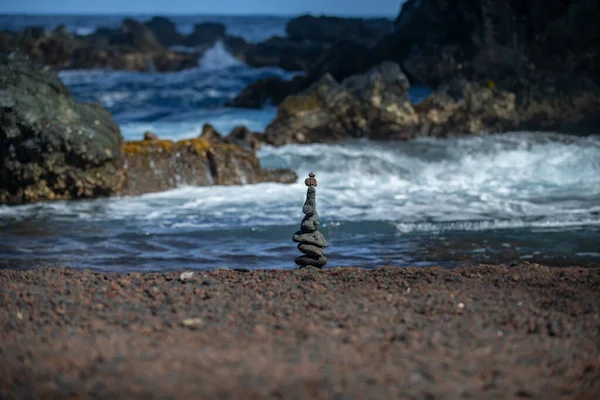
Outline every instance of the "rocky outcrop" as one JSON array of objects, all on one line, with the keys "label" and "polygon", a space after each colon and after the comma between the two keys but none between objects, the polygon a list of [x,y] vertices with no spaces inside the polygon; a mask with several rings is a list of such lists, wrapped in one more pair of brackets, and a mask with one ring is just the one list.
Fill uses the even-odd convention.
[{"label": "rocky outcrop", "polygon": [[277,66],[285,70],[292,71],[308,71],[314,62],[320,58],[325,52],[326,48],[322,45],[310,42],[296,42],[287,38],[278,37],[274,37],[247,48],[243,56],[245,62],[252,67]]},{"label": "rocky outcrop", "polygon": [[260,167],[260,163],[254,152],[243,148],[239,145],[223,142],[211,142],[202,138],[197,138],[175,142],[164,140],[129,142],[125,144],[124,153],[125,183],[120,193],[126,195],[137,195],[145,193],[163,191],[183,185],[199,186],[216,185],[234,185],[267,182],[291,183],[296,181],[296,176],[291,170],[265,170]]},{"label": "rocky outcrop", "polygon": [[334,43],[342,39],[348,39],[368,43],[375,43],[382,37],[392,31],[393,26],[392,21],[383,18],[375,19],[346,18],[323,16],[316,17],[309,15],[304,15],[299,17],[291,19],[286,26],[286,31],[290,39],[296,41],[307,41],[321,43]]},{"label": "rocky outcrop", "polygon": [[100,28],[93,34],[88,36],[76,36],[61,28],[45,32],[40,28],[30,28],[21,33],[17,33],[4,31],[0,32],[0,53],[18,51],[27,55],[38,62],[59,69],[83,69],[106,68],[121,70],[146,71],[174,71],[196,67],[198,62],[198,54],[169,50],[154,34],[151,28],[132,19],[126,19],[119,28],[115,30]]},{"label": "rocky outcrop", "polygon": [[299,94],[287,97],[281,104],[276,117],[267,128],[263,140],[274,145],[295,143],[332,142],[362,137],[378,140],[405,140],[421,136],[445,137],[462,135],[496,133],[516,130],[555,131],[576,134],[596,134],[600,129],[600,118],[597,112],[600,108],[600,87],[590,79],[573,77],[567,80],[558,80],[548,77],[543,84],[527,82],[516,83],[513,91],[500,88],[491,80],[485,83],[467,80],[459,76],[439,86],[438,90],[416,105],[411,104],[408,97],[410,83],[397,64],[386,62],[366,73],[350,77],[339,83],[329,75],[325,75],[321,80]]},{"label": "rocky outcrop", "polygon": [[408,91],[410,84],[398,65],[393,63],[384,63],[365,74],[350,77],[340,83],[329,75],[324,75],[322,79],[301,93],[288,97],[281,103],[275,120],[270,123],[265,132],[265,140],[275,145],[295,143],[331,142],[359,137],[382,138],[388,136],[392,133],[399,135],[410,135],[418,121],[418,117],[409,100]]},{"label": "rocky outcrop", "polygon": [[74,101],[68,89],[64,86],[55,73],[46,68],[33,65],[29,60],[12,54],[0,56],[0,204],[16,204],[48,200],[100,197],[116,194],[123,179],[121,153],[122,139],[118,125],[112,120],[110,114],[97,104],[79,104]]},{"label": "rocky outcrop", "polygon": [[118,126],[107,111],[98,104],[81,104],[74,101],[69,91],[51,69],[36,64],[24,57],[13,54],[0,56],[0,204],[18,204],[49,200],[91,198],[122,194],[133,195],[169,189],[181,185],[224,185],[269,182],[292,183],[297,177],[291,170],[263,170],[255,153],[251,148],[243,146],[238,142],[256,140],[251,132],[236,133],[232,138],[224,138],[209,125],[205,126],[202,138],[173,142],[159,139],[156,134],[147,131],[143,141],[124,143]]},{"label": "rocky outcrop", "polygon": [[254,109],[261,108],[267,103],[275,105],[279,105],[288,95],[297,93],[308,87],[306,78],[300,76],[287,80],[273,76],[253,82],[242,90],[228,105],[233,107],[252,108]]},{"label": "rocky outcrop", "polygon": [[600,76],[600,58],[597,42],[600,37],[600,27],[592,21],[600,19],[600,7],[595,0],[536,0],[525,2],[518,0],[492,0],[478,1],[460,0],[452,3],[435,0],[406,0],[395,23],[395,31],[386,42],[395,44],[388,48],[388,58],[403,63],[411,77],[434,88],[460,74],[469,80],[493,80],[499,85],[504,85],[505,79],[520,75],[530,75],[531,69],[549,71],[556,75],[579,75]]},{"label": "rocky outcrop", "polygon": [[154,17],[149,21],[145,23],[145,25],[163,45],[169,47],[183,44],[183,36],[178,32],[176,28],[176,24],[166,17],[158,17]]},{"label": "rocky outcrop", "polygon": [[209,47],[213,45],[217,40],[225,38],[226,32],[226,27],[220,23],[204,22],[206,23],[195,24],[193,32],[183,39],[183,45],[191,47],[196,47],[200,46]]}]

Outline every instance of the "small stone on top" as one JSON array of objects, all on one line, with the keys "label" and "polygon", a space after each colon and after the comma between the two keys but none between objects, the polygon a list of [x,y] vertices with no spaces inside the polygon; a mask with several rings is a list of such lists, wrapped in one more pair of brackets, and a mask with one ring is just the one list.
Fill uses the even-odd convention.
[{"label": "small stone on top", "polygon": [[309,178],[306,178],[305,181],[305,185],[308,186],[317,186],[317,181],[315,178],[315,174],[311,172],[309,174]]}]

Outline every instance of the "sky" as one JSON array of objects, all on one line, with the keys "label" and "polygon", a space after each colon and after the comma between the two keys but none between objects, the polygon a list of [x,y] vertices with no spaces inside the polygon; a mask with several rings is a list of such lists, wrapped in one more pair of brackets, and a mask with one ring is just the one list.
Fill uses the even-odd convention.
[{"label": "sky", "polygon": [[0,0],[0,13],[57,14],[167,14],[251,14],[274,15],[294,15],[306,13],[334,15],[375,16],[397,16],[402,0],[251,0],[99,0],[23,0],[19,1],[9,0]]}]

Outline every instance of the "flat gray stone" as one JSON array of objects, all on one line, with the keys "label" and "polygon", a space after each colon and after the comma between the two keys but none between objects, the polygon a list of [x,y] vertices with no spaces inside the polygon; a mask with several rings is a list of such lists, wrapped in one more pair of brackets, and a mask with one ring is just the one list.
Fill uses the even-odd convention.
[{"label": "flat gray stone", "polygon": [[323,248],[328,246],[327,242],[322,234],[318,231],[313,232],[309,233],[304,233],[299,231],[294,234],[293,239],[294,242],[298,242],[304,244],[310,244],[318,246]]},{"label": "flat gray stone", "polygon": [[316,211],[316,191],[315,187],[311,186],[309,186],[307,190],[307,194],[305,202],[303,206],[302,212],[305,214],[310,215],[314,214]]},{"label": "flat gray stone", "polygon": [[324,256],[324,249],[315,245],[303,244],[302,243],[298,245],[298,249],[303,253],[309,256],[316,257]]},{"label": "flat gray stone", "polygon": [[307,233],[317,231],[319,227],[319,219],[318,214],[316,211],[311,215],[306,215],[302,221],[301,226],[301,230],[303,233]]},{"label": "flat gray stone", "polygon": [[327,263],[327,258],[323,256],[317,257],[301,256],[297,258],[296,257],[295,262],[296,264],[302,266],[312,266],[320,268],[321,267],[325,266]]}]

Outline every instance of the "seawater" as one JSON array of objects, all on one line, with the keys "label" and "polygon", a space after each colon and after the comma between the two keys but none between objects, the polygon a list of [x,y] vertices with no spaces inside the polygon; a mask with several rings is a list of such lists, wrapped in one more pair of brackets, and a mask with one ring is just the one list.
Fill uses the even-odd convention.
[{"label": "seawater", "polygon": [[[293,268],[298,251],[291,239],[302,218],[301,209],[306,191],[302,178],[312,170],[319,180],[317,203],[322,222],[322,231],[331,245],[327,249],[330,266],[453,266],[486,263],[533,261],[554,265],[598,265],[600,261],[600,135],[584,137],[535,132],[515,132],[506,134],[444,139],[423,138],[408,142],[381,143],[361,140],[331,145],[293,145],[276,148],[265,146],[258,153],[263,166],[271,168],[292,168],[302,179],[291,185],[269,183],[243,186],[189,187],[135,197],[41,203],[14,207],[0,206],[0,267],[20,268],[56,265],[112,271],[153,271],[214,268]],[[259,110],[232,109],[223,105],[247,84],[267,76],[292,77],[295,73],[272,68],[252,68],[233,58],[219,42],[200,58],[200,68],[173,73],[147,73],[104,71],[64,71],[59,74],[79,101],[98,101],[110,110],[127,140],[140,139],[147,129],[163,138],[178,139],[197,137],[204,123],[210,123],[225,134],[238,124],[261,132],[276,114],[276,108],[268,105]],[[234,16],[227,28],[251,31],[246,20],[236,22]],[[410,95],[415,103],[429,93],[426,88],[414,88]],[[284,29],[285,20],[262,22],[273,31]],[[46,16],[46,24],[60,22]]]}]

